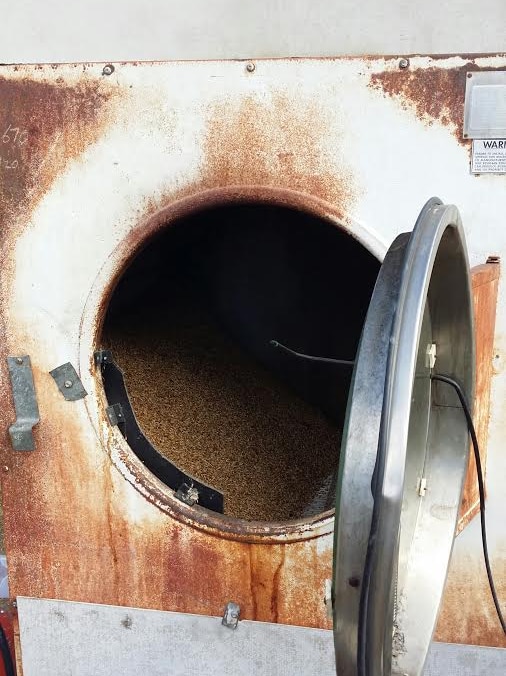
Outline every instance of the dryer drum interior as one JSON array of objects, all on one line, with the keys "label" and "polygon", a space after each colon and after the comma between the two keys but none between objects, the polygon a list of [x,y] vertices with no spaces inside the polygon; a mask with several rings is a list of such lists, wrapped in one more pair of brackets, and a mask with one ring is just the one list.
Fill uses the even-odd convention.
[{"label": "dryer drum interior", "polygon": [[[270,345],[274,339],[298,352],[353,361],[380,265],[377,259],[345,231],[321,218],[285,207],[250,203],[203,210],[166,225],[139,253],[120,278],[110,302],[103,326],[101,344],[121,371],[139,430],[131,419],[130,436],[123,430],[134,451],[139,434],[149,440],[146,465],[174,490],[196,486],[195,500],[230,517],[273,522],[308,518],[333,508],[341,436],[352,371],[351,366],[304,360]],[[110,385],[119,372],[111,368],[103,369],[108,404],[129,403]]]}]

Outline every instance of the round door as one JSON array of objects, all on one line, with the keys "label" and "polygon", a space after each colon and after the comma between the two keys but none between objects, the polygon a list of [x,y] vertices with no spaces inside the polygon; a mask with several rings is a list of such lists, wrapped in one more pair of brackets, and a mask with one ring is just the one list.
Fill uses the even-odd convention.
[{"label": "round door", "polygon": [[467,423],[457,396],[450,384],[434,379],[441,374],[461,383],[469,402],[473,397],[474,367],[474,337],[468,263],[459,211],[433,198],[424,207],[412,233],[398,236],[387,253],[374,290],[360,342],[348,404],[337,491],[334,566],[334,628],[338,676],[421,675],[434,630],[450,558],[469,450]]}]

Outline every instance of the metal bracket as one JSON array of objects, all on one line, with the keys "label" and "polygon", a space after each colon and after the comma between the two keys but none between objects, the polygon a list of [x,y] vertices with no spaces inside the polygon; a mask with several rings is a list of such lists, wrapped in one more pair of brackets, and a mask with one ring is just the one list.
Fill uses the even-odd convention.
[{"label": "metal bracket", "polygon": [[224,613],[222,620],[222,625],[230,629],[237,629],[240,616],[240,607],[237,603],[233,602],[228,602],[225,608]]},{"label": "metal bracket", "polygon": [[85,397],[87,393],[83,386],[81,381],[75,369],[71,363],[68,362],[50,371],[50,373],[64,397],[67,401],[75,401]]},{"label": "metal bracket", "polygon": [[16,422],[9,427],[9,433],[13,449],[19,451],[35,451],[35,444],[32,429],[40,420],[39,410],[36,397],[30,358],[28,355],[21,357],[7,357],[7,363],[12,387],[14,403],[16,414]]},{"label": "metal bracket", "polygon": [[108,364],[115,363],[112,357],[112,353],[110,350],[103,349],[95,351],[94,355],[94,359],[96,366],[102,367]]},{"label": "metal bracket", "polygon": [[122,407],[120,403],[115,404],[111,405],[106,408],[106,413],[111,424],[111,425],[116,426],[120,424],[125,422],[125,418]]},{"label": "metal bracket", "polygon": [[437,347],[436,343],[432,343],[427,346],[426,357],[426,367],[432,370],[435,366],[437,356]]},{"label": "metal bracket", "polygon": [[333,615],[333,608],[334,604],[332,584],[332,580],[328,579],[325,579],[324,584],[324,603],[326,607],[326,614],[328,619],[332,619]]},{"label": "metal bracket", "polygon": [[199,494],[198,490],[194,486],[184,483],[176,490],[175,497],[177,498],[186,504],[192,506],[197,503],[199,498]]}]

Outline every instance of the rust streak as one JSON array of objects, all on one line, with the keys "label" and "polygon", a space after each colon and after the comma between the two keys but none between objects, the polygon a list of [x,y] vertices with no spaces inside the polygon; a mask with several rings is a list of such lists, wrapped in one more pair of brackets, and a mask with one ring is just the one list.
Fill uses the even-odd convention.
[{"label": "rust streak", "polygon": [[284,570],[286,553],[286,545],[273,545],[269,546],[259,545],[249,545],[249,551],[251,606],[246,608],[241,614],[246,619],[251,619],[274,622],[279,622],[280,604],[280,581]]},{"label": "rust streak", "polygon": [[[481,463],[484,473],[486,469],[488,432],[489,427],[491,384],[493,370],[492,366],[494,342],[498,285],[500,274],[500,264],[494,262],[477,266],[471,270],[472,291],[475,321],[476,361],[475,397],[473,415],[480,448]],[[467,472],[464,485],[457,531],[460,532],[480,510],[478,485],[476,475],[476,465],[472,449],[469,456]]]}]

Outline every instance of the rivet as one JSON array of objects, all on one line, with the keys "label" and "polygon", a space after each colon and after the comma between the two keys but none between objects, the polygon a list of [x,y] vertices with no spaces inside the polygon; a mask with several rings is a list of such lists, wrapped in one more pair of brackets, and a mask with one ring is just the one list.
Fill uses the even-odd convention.
[{"label": "rivet", "polygon": [[400,69],[404,69],[408,68],[410,64],[409,59],[403,58],[401,60],[400,58],[399,65],[398,63]]},{"label": "rivet", "polygon": [[72,387],[73,383],[71,380],[66,380],[64,383],[64,387],[68,389]]},{"label": "rivet", "polygon": [[360,585],[360,580],[358,577],[354,576],[348,579],[348,585],[354,588],[358,588]]},{"label": "rivet", "polygon": [[251,73],[254,72],[256,67],[254,63],[250,62],[246,64],[246,70]]},{"label": "rivet", "polygon": [[3,471],[7,473],[9,472],[9,467],[6,465],[3,466]]},{"label": "rivet", "polygon": [[108,76],[112,74],[113,73],[115,69],[113,65],[112,64],[108,64],[104,66],[102,73],[104,76]]},{"label": "rivet", "polygon": [[23,364],[23,359],[21,357],[17,357],[15,361],[19,365]]}]

